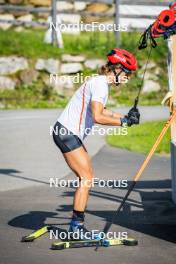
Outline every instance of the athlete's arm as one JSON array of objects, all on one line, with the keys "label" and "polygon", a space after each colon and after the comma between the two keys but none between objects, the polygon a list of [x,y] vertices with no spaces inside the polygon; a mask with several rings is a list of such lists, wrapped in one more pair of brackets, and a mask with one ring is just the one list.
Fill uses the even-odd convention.
[{"label": "athlete's arm", "polygon": [[103,110],[103,114],[106,116],[118,118],[124,118],[122,117],[124,116],[119,113],[114,112],[111,110],[104,108]]},{"label": "athlete's arm", "polygon": [[106,125],[110,125],[119,126],[121,125],[121,122],[120,117],[122,116],[117,116],[119,117],[105,115],[104,110],[105,110],[103,104],[99,102],[94,101],[93,100],[91,105],[93,118],[95,123]]}]

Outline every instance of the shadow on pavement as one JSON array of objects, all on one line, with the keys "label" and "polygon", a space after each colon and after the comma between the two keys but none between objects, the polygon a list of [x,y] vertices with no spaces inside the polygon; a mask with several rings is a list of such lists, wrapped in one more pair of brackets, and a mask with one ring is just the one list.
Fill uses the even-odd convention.
[{"label": "shadow on pavement", "polygon": [[[138,184],[137,185],[126,202],[123,208],[116,218],[112,229],[119,229],[118,225],[129,230],[135,231],[165,240],[171,242],[176,242],[176,208],[171,199],[171,192],[169,191],[171,184],[171,180],[151,181],[143,181]],[[58,219],[68,219],[68,217],[62,217],[63,212],[70,212],[72,209],[72,204],[68,203],[66,198],[73,197],[75,188],[67,188],[67,191],[62,192],[59,196],[65,198],[65,204],[60,204],[57,212],[37,211],[32,211],[26,214],[18,216],[9,221],[8,225],[21,228],[36,230],[46,225],[46,219],[57,219],[57,225],[66,225],[69,223],[62,223]],[[87,214],[99,217],[103,223],[102,230],[106,221],[110,221],[114,212],[123,198],[127,190],[119,189],[118,195],[116,194],[118,190],[117,189],[105,188],[103,193],[99,188],[94,187],[90,192],[90,199],[94,199],[97,198],[100,203],[96,209],[94,203],[91,210],[87,210]],[[115,201],[115,203],[107,207],[107,201],[105,207],[103,200]],[[91,220],[90,221],[90,225],[92,225]]]},{"label": "shadow on pavement", "polygon": [[56,212],[38,211],[32,211],[28,213],[23,215],[18,216],[14,218],[8,222],[8,225],[21,228],[35,230],[40,228],[46,225],[45,221],[46,221],[47,218],[54,218],[57,214]]},{"label": "shadow on pavement", "polygon": [[4,175],[8,176],[24,180],[29,181],[40,183],[44,184],[49,185],[49,183],[44,181],[39,180],[32,178],[30,178],[18,175],[14,175],[17,174],[18,172],[18,174],[22,172],[14,169],[0,169],[0,174],[6,174]]},{"label": "shadow on pavement", "polygon": [[[51,231],[53,231],[52,236],[53,234],[58,237],[61,232],[65,232],[68,230],[58,227],[59,226],[55,223],[46,223],[47,218],[53,219],[54,218],[61,218],[59,217],[58,217],[58,213],[42,211],[32,211],[27,214],[21,215],[14,218],[8,222],[8,225],[19,228],[23,228],[29,230],[36,231],[41,228],[45,226],[49,226],[51,227]],[[64,225],[65,227],[66,223],[59,223],[60,226]],[[66,219],[65,217],[64,220]]]},{"label": "shadow on pavement", "polygon": [[[132,193],[126,202],[124,206],[116,218],[114,224],[135,231],[165,240],[171,242],[176,243],[176,205],[172,202],[171,195],[171,191],[167,190],[171,188],[171,180],[167,180],[141,181],[137,184]],[[101,191],[92,189],[90,192],[90,197],[94,197],[111,201],[117,202],[117,206],[112,206],[109,208],[115,208],[112,210],[103,209],[103,203],[100,203],[99,210],[87,210],[87,213],[91,215],[97,216],[102,219],[104,223],[107,221],[111,221],[114,212],[117,208],[120,203],[123,199],[125,191],[121,196],[113,193],[110,188],[106,188],[106,192]],[[61,195],[68,197],[72,197],[75,192],[69,189]],[[62,205],[58,211],[70,211],[70,206],[66,206]],[[140,197],[140,201],[136,199],[136,194]],[[156,189],[156,191],[151,189]]]}]

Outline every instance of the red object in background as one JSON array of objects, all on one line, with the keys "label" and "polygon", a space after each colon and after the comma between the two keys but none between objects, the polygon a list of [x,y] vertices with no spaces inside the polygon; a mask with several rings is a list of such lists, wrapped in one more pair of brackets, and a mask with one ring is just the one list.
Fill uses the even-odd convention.
[{"label": "red object in background", "polygon": [[156,20],[151,27],[151,36],[154,38],[160,37],[160,35],[164,33],[167,29],[173,26],[176,22],[176,3],[172,5],[171,4],[170,9],[164,10],[160,13]]}]

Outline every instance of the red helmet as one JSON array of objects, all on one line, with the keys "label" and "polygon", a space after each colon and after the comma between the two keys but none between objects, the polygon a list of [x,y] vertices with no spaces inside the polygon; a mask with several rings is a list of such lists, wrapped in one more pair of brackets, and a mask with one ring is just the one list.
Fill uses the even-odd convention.
[{"label": "red helmet", "polygon": [[122,49],[116,48],[114,48],[107,56],[109,62],[113,64],[120,64],[126,69],[130,71],[135,71],[137,68],[137,61],[134,55],[127,51]]}]

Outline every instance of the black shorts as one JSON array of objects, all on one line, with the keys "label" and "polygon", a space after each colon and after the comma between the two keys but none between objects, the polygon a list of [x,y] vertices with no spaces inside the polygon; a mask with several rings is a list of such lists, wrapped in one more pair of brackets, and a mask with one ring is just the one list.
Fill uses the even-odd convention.
[{"label": "black shorts", "polygon": [[76,149],[82,146],[83,144],[79,137],[76,135],[75,135],[70,131],[66,128],[60,123],[59,124],[58,120],[54,126],[53,131],[53,138],[55,143],[61,151],[62,153],[66,153]]}]

